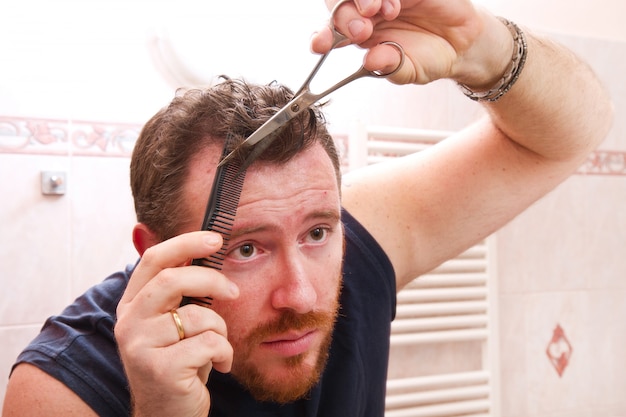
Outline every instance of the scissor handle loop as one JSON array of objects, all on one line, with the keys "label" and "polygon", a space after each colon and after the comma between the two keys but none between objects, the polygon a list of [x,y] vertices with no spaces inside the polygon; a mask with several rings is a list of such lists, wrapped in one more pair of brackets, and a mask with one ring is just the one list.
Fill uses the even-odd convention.
[{"label": "scissor handle loop", "polygon": [[372,76],[379,77],[387,77],[391,76],[395,74],[400,70],[403,65],[405,61],[406,54],[403,48],[399,43],[392,41],[385,41],[380,44],[389,45],[395,48],[399,53],[401,58],[399,64],[390,72],[374,71],[370,71]]},{"label": "scissor handle loop", "polygon": [[317,101],[353,81],[360,78],[370,76],[368,77],[386,78],[398,72],[404,64],[405,58],[405,52],[401,45],[392,41],[387,41],[380,43],[392,46],[397,49],[401,57],[400,61],[396,68],[389,72],[375,71],[371,71],[362,66],[355,72],[320,93],[315,94],[310,91],[310,84],[330,52],[330,51],[323,55],[302,86],[294,96],[301,99],[297,101],[303,101],[304,106],[299,106],[300,108],[307,107]]}]

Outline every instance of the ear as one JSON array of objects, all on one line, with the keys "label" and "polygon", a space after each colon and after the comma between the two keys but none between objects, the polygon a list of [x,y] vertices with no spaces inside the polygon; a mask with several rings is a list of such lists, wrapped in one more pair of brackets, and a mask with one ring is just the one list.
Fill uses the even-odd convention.
[{"label": "ear", "polygon": [[152,231],[149,227],[142,223],[137,223],[133,229],[132,236],[134,245],[136,249],[140,256],[143,256],[144,252],[150,247],[155,245],[161,241],[157,237],[156,233]]}]

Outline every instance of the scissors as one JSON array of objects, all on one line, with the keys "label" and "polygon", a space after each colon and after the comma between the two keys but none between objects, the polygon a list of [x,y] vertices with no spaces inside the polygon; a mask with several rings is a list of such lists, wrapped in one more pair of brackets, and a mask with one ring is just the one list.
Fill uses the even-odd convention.
[{"label": "scissors", "polygon": [[333,37],[330,50],[323,54],[292,100],[291,100],[246,139],[236,148],[220,161],[218,166],[223,165],[233,158],[243,148],[248,148],[257,145],[247,156],[243,164],[245,168],[271,144],[276,137],[276,133],[288,122],[320,100],[338,89],[359,78],[366,77],[386,78],[400,70],[405,60],[405,52],[400,44],[390,41],[381,42],[397,48],[401,56],[401,60],[397,67],[391,72],[372,71],[365,69],[363,65],[355,72],[320,93],[313,93],[310,88],[311,83],[331,51],[349,43],[349,39],[335,28],[334,21],[335,14],[341,5],[351,0],[340,0],[332,9],[329,24]]}]

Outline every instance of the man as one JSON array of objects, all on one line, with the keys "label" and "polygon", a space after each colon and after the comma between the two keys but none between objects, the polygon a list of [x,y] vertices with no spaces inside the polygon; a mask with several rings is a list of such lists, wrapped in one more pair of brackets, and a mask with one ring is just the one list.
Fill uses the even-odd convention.
[{"label": "man", "polygon": [[[403,46],[407,60],[391,80],[397,84],[424,83],[447,77],[465,86],[462,91],[483,103],[489,116],[430,150],[354,172],[339,181],[337,157],[316,108],[295,121],[259,161],[249,167],[222,271],[190,265],[190,260],[209,256],[221,248],[223,241],[218,234],[198,231],[225,136],[244,138],[286,102],[291,94],[278,86],[252,86],[229,79],[206,91],[191,91],[157,114],[144,128],[133,155],[131,178],[138,218],[133,237],[141,259],[137,265],[102,282],[48,324],[36,341],[21,355],[10,379],[3,415],[92,415],[177,416],[233,415],[378,416],[383,414],[389,328],[394,313],[395,293],[404,285],[492,233],[571,174],[606,134],[611,120],[611,105],[590,69],[561,47],[527,34],[463,0],[393,1],[367,0],[341,6],[335,21],[337,28],[369,51],[365,64],[368,69],[385,71],[398,65],[397,49],[380,43],[391,40]],[[330,32],[323,28],[312,40],[313,51],[323,52],[329,48]],[[192,304],[179,307],[183,297],[207,297],[214,299],[210,308]]]}]

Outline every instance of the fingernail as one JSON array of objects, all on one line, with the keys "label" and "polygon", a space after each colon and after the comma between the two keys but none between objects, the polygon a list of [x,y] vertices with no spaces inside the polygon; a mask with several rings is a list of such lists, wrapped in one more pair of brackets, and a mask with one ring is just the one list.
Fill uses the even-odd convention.
[{"label": "fingernail", "polygon": [[392,14],[394,11],[394,7],[392,2],[390,1],[383,1],[381,8],[383,15],[386,16]]},{"label": "fingernail", "polygon": [[363,10],[365,9],[371,5],[373,0],[358,0],[357,2],[360,9]]},{"label": "fingernail", "polygon": [[220,242],[220,236],[214,233],[209,233],[204,236],[204,242],[209,245],[212,246],[214,246]]},{"label": "fingernail", "polygon": [[238,297],[239,295],[239,291],[238,287],[235,283],[231,282],[230,282],[229,286],[229,290],[231,294],[235,297]]},{"label": "fingernail", "polygon": [[356,19],[349,22],[348,27],[349,32],[350,31],[351,35],[355,37],[359,35],[363,30],[365,26],[365,23],[361,20]]}]

